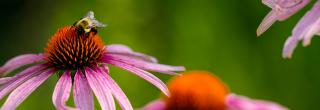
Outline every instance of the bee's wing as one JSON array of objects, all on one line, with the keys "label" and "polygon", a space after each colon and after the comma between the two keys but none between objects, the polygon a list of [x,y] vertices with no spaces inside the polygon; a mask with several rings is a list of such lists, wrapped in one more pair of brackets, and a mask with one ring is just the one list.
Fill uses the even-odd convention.
[{"label": "bee's wing", "polygon": [[95,19],[94,16],[94,12],[92,11],[90,11],[86,14],[87,15],[82,18],[86,18]]},{"label": "bee's wing", "polygon": [[89,11],[86,16],[83,17],[86,18],[87,18],[91,20],[93,24],[92,25],[91,27],[106,27],[106,25],[96,20],[94,16],[94,12],[93,11]]}]

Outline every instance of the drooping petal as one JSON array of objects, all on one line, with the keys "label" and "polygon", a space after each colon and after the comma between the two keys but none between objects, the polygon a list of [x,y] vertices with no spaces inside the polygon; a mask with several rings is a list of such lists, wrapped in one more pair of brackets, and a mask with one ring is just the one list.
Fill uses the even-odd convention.
[{"label": "drooping petal", "polygon": [[303,38],[304,42],[303,40],[303,45],[306,46],[310,44],[311,40],[311,38],[315,35],[320,32],[320,1],[317,1],[316,3],[311,10],[307,13],[309,15],[305,15],[302,19],[303,20],[304,18],[307,23],[304,25],[308,25],[310,27],[306,28],[307,27],[303,28],[306,32],[303,34],[305,34]]},{"label": "drooping petal", "polygon": [[174,75],[177,75],[177,73],[171,71],[184,71],[185,69],[184,67],[180,66],[172,66],[159,64],[151,63],[140,60],[138,60],[126,57],[125,56],[115,55],[106,54],[102,60],[108,62],[108,60],[114,60],[119,62],[123,62],[124,63],[129,64],[138,68],[142,68],[141,69],[153,71],[163,73]]},{"label": "drooping petal", "polygon": [[316,34],[320,27],[318,26],[320,17],[320,1],[317,1],[316,3],[311,10],[304,15],[304,16],[298,23],[295,27],[292,32],[292,36],[289,37],[286,41],[283,51],[283,57],[286,58],[290,58],[295,48],[300,40],[304,39],[304,45],[306,46],[310,44],[310,40],[314,33],[315,34]]},{"label": "drooping petal", "polygon": [[230,110],[288,110],[288,108],[282,106],[276,103],[268,101],[260,100],[249,99],[249,98],[243,96],[239,96],[234,94],[231,94],[227,97],[226,104],[229,109]]},{"label": "drooping petal", "polygon": [[102,110],[115,110],[115,105],[114,100],[111,93],[109,89],[105,84],[100,77],[98,77],[96,72],[89,68],[85,68],[85,72],[87,79],[88,82],[90,86],[97,98],[101,106]]},{"label": "drooping petal", "polygon": [[[313,23],[315,24],[311,25],[309,30],[307,31],[303,40],[303,46],[306,46],[310,45],[312,37],[318,33],[320,32],[320,17]],[[320,13],[320,10],[319,11]]]},{"label": "drooping petal", "polygon": [[60,78],[57,83],[55,87],[55,89],[53,93],[52,99],[53,103],[57,110],[74,110],[76,109],[67,106],[66,103],[69,98],[72,84],[71,80],[70,71],[68,70],[66,70]]},{"label": "drooping petal", "polygon": [[109,64],[113,65],[128,71],[133,73],[142,78],[146,80],[157,87],[158,88],[166,95],[169,96],[169,92],[167,86],[158,78],[152,74],[148,72],[141,69],[137,68],[133,66],[132,65],[117,61],[109,60],[108,63]]},{"label": "drooping petal", "polygon": [[0,76],[4,76],[16,69],[26,65],[34,63],[43,61],[44,55],[42,54],[23,54],[25,55],[20,55],[13,58],[8,61],[1,67],[0,68]]},{"label": "drooping petal", "polygon": [[13,91],[8,97],[6,101],[3,105],[1,109],[2,110],[13,110],[27,98],[34,90],[42,84],[45,80],[55,72],[52,70],[48,70],[43,73],[39,74],[39,75],[34,77],[30,79],[24,83],[22,84]]},{"label": "drooping petal", "polygon": [[299,40],[294,38],[296,37],[289,37],[286,41],[284,47],[282,55],[283,58],[291,58],[292,56],[292,54],[297,45],[298,41]]},{"label": "drooping petal", "polygon": [[73,87],[74,93],[73,91],[74,100],[76,107],[80,110],[94,110],[94,104],[92,91],[84,74],[79,70],[77,70],[77,71],[74,78],[74,89]]},{"label": "drooping petal", "polygon": [[132,51],[133,50],[128,47],[124,45],[118,44],[111,44],[113,45],[109,45],[105,47],[105,51],[109,54],[114,54],[127,56],[129,57],[138,59],[143,60],[149,62],[156,63],[157,61],[157,59],[151,56],[150,56],[140,53]]},{"label": "drooping petal", "polygon": [[271,25],[277,21],[283,21],[287,19],[296,13],[310,2],[310,0],[262,0],[262,3],[273,9],[266,15],[261,24],[259,26],[257,30],[257,36],[259,36],[264,33],[267,29],[271,27]]},{"label": "drooping petal", "polygon": [[0,85],[4,84],[5,83],[6,83],[12,79],[12,77],[2,77],[4,78],[0,78]]},{"label": "drooping petal", "polygon": [[277,20],[277,12],[275,11],[270,11],[262,21],[257,30],[257,36],[259,36],[265,32],[266,30],[270,28],[272,24],[274,24]]},{"label": "drooping petal", "polygon": [[166,105],[164,101],[159,99],[154,101],[153,101],[149,103],[145,106],[141,109],[143,110],[166,110]]},{"label": "drooping petal", "polygon": [[319,13],[317,12],[319,9],[319,2],[317,2],[312,9],[305,14],[299,21],[294,28],[292,32],[292,35],[296,37],[300,40],[304,38],[303,37],[306,32],[309,28],[309,26],[315,22],[319,17]]},{"label": "drooping petal", "polygon": [[107,74],[110,74],[105,72],[108,72],[107,68],[102,68],[104,67],[100,68],[99,67],[99,72],[97,72],[97,77],[100,77],[101,81],[107,85],[110,89],[113,95],[118,101],[122,109],[123,110],[133,110],[132,106],[130,102],[125,94],[115,81]]},{"label": "drooping petal", "polygon": [[44,68],[46,68],[46,66],[44,65],[37,65],[30,67],[14,76],[10,79],[11,80],[5,83],[5,84],[1,86],[0,91],[0,100],[6,95],[21,84],[28,80],[29,79],[33,76],[41,73]]}]

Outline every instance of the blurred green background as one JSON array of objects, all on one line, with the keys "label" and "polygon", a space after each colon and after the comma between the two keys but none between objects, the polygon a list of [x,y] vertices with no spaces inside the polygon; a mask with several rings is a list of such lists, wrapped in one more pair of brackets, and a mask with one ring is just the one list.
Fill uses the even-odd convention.
[{"label": "blurred green background", "polygon": [[[104,23],[108,24],[108,27],[99,30],[100,35],[106,44],[110,44],[119,43],[128,45],[137,51],[143,52],[157,57],[161,63],[173,65],[182,65],[186,66],[188,70],[207,70],[212,72],[218,76],[227,84],[233,92],[251,97],[272,100],[280,103],[294,110],[317,110],[320,97],[320,62],[320,38],[314,38],[311,46],[304,48],[300,45],[296,50],[291,60],[282,59],[281,54],[282,48],[285,40],[290,34],[294,26],[303,15],[312,5],[310,4],[296,15],[284,22],[278,22],[260,38],[256,38],[256,29],[262,19],[268,13],[269,8],[263,5],[260,0],[83,0],[79,1],[71,0],[3,0],[0,6],[2,12],[0,19],[1,30],[0,55],[0,64],[4,64],[6,60],[20,54],[42,52],[48,39],[53,35],[58,28],[67,25],[71,25],[77,20],[83,16],[90,10],[94,11],[97,19]],[[112,76],[119,84],[127,95],[132,104],[135,108],[139,108],[148,102],[159,97],[160,91],[156,88],[144,80],[134,75],[116,68],[112,68],[111,72]],[[53,76],[30,96],[18,109],[23,110],[49,110],[54,109],[51,98],[57,77]],[[166,82],[171,76],[155,73],[158,76]]]}]

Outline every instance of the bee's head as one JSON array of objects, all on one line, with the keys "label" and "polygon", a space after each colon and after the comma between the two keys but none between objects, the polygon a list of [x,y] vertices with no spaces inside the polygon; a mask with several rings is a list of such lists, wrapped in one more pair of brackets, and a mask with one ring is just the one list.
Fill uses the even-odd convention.
[{"label": "bee's head", "polygon": [[99,27],[105,27],[106,25],[102,23],[101,23],[94,18],[94,13],[91,11],[89,11],[87,15],[82,18],[78,21],[74,23],[74,26],[78,27],[80,29],[78,30],[79,32],[88,33],[94,31],[94,32],[98,31],[96,29]]}]

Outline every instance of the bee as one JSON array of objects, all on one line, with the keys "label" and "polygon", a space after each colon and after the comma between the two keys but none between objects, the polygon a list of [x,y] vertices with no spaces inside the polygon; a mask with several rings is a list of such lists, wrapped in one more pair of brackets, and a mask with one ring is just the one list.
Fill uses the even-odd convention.
[{"label": "bee", "polygon": [[87,34],[91,32],[97,33],[97,28],[104,27],[106,27],[106,25],[98,21],[94,18],[94,13],[91,11],[89,11],[86,16],[85,16],[73,24],[74,26],[78,27],[78,33],[81,34]]}]

